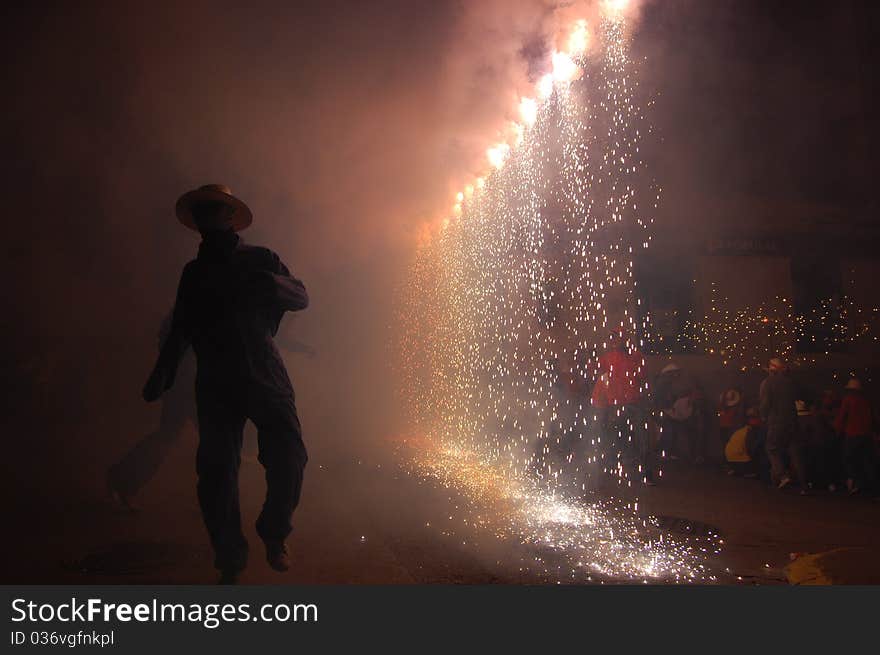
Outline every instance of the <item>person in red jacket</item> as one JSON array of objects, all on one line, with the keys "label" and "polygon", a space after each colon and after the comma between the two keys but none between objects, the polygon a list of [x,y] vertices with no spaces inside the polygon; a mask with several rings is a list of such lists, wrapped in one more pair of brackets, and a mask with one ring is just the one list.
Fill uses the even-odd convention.
[{"label": "person in red jacket", "polygon": [[655,485],[653,455],[650,443],[650,436],[646,428],[646,414],[643,405],[643,394],[646,384],[644,372],[645,361],[640,352],[628,343],[625,335],[615,335],[610,341],[608,350],[598,360],[599,377],[592,391],[591,400],[594,407],[598,410],[604,430],[627,449],[636,470],[628,473],[626,477],[633,478],[650,486]]},{"label": "person in red jacket", "polygon": [[846,393],[841,404],[835,427],[844,444],[844,459],[847,476],[847,487],[851,494],[857,493],[864,486],[869,485],[873,476],[873,446],[872,442],[873,416],[870,404],[863,392],[861,382],[856,378],[851,378],[845,387]]},{"label": "person in red jacket", "polygon": [[645,382],[644,368],[645,364],[644,359],[636,348],[629,348],[625,336],[615,336],[610,341],[608,350],[598,360],[598,375],[606,375],[607,379],[605,392],[610,403],[614,405],[631,405],[640,403]]}]

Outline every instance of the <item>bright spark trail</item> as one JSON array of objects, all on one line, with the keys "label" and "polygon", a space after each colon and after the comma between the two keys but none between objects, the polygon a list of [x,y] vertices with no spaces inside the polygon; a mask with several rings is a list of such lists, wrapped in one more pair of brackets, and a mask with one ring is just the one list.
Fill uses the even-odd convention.
[{"label": "bright spark trail", "polygon": [[[486,154],[493,171],[466,188],[442,228],[421,243],[399,304],[402,389],[415,433],[424,436],[405,448],[410,470],[455,490],[470,501],[459,507],[463,523],[543,550],[564,568],[552,567],[560,580],[583,582],[604,578],[635,581],[712,581],[705,557],[718,547],[658,535],[653,519],[640,516],[634,495],[645,472],[627,465],[625,454],[633,437],[632,425],[624,424],[615,435],[602,432],[587,393],[566,393],[566,384],[599,378],[599,360],[615,334],[624,334],[629,350],[639,350],[638,334],[643,333],[633,271],[634,254],[647,248],[659,194],[639,149],[650,128],[635,100],[636,78],[630,58],[624,2],[609,3],[596,36],[580,20],[573,28],[568,51],[552,54],[553,71],[538,82],[535,97],[520,102],[522,121],[511,128],[512,142],[495,145]],[[611,480],[617,499],[598,500],[597,490]]]}]

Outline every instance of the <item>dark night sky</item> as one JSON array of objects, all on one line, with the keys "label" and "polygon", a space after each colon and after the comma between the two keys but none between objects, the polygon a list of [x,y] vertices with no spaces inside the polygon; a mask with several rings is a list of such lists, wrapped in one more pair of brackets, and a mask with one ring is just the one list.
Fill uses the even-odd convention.
[{"label": "dark night sky", "polygon": [[[4,17],[7,70],[5,115],[7,234],[3,247],[8,311],[3,320],[5,377],[23,412],[33,410],[41,393],[44,411],[66,423],[87,423],[111,405],[119,422],[150,415],[138,395],[152,362],[157,324],[170,305],[181,267],[194,252],[198,241],[175,221],[172,208],[180,192],[206,182],[225,182],[251,204],[256,222],[245,238],[274,247],[310,288],[314,305],[296,321],[301,336],[319,348],[317,364],[293,365],[294,381],[307,399],[342,398],[339,439],[354,427],[382,432],[392,405],[385,362],[391,337],[391,286],[421,224],[443,214],[511,110],[537,70],[556,15],[577,11],[568,4],[557,11],[541,0],[476,2],[389,0],[307,3],[172,2],[35,4]],[[784,226],[808,216],[841,215],[852,221],[872,221],[878,125],[874,35],[878,11],[873,3],[748,0],[645,0],[634,49],[645,56],[643,87],[660,95],[652,116],[664,143],[654,154],[659,179],[665,190],[663,216],[708,224],[771,218]],[[307,431],[332,409],[316,407],[304,419]]]}]

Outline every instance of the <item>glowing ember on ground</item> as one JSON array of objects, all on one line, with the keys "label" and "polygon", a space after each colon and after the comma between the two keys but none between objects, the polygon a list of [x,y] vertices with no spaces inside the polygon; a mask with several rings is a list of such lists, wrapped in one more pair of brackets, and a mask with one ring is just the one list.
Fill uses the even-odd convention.
[{"label": "glowing ember on ground", "polygon": [[[718,541],[699,547],[685,540],[661,535],[653,518],[640,518],[634,508],[614,501],[588,502],[553,493],[525,479],[502,475],[497,468],[473,452],[454,447],[433,448],[431,441],[411,442],[404,446],[402,455],[411,473],[428,479],[461,495],[462,502],[443,531],[449,535],[470,537],[474,529],[504,540],[513,540],[531,548],[529,567],[545,575],[572,582],[604,581],[711,582],[715,579],[705,562],[707,554],[717,552]],[[456,525],[462,526],[458,535]]]}]

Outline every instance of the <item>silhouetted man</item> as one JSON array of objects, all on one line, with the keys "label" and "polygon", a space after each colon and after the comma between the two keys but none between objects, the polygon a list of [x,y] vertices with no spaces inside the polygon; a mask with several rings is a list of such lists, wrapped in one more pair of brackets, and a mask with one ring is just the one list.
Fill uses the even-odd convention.
[{"label": "silhouetted man", "polygon": [[236,233],[251,224],[252,216],[246,205],[222,185],[207,185],[183,195],[177,202],[177,216],[183,224],[202,233],[198,257],[186,265],[179,284],[171,328],[154,369],[143,390],[144,399],[151,402],[172,386],[181,356],[191,343],[197,358],[196,397],[200,438],[197,456],[198,496],[203,516],[215,553],[215,567],[221,571],[221,582],[234,582],[247,561],[248,545],[241,528],[238,483],[243,427],[248,418],[258,429],[259,460],[266,470],[267,494],[256,528],[266,546],[267,561],[274,570],[285,571],[291,565],[285,540],[291,530],[291,516],[299,500],[307,455],[295,406],[293,389],[273,340],[284,312],[304,309],[308,303],[306,290],[270,249],[245,245]]}]

